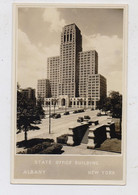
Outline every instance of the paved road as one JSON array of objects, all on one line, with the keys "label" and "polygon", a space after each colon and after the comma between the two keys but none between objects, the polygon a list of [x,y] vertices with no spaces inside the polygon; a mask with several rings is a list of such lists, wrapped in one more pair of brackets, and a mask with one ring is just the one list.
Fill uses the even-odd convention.
[{"label": "paved road", "polygon": [[[70,126],[76,125],[77,122],[77,118],[81,116],[88,115],[92,118],[90,119],[94,119],[98,118],[99,122],[101,123],[107,119],[107,116],[97,117],[96,115],[98,111],[92,111],[89,109],[84,112],[75,114],[71,113],[70,115],[62,115],[61,118],[55,119],[51,118],[51,134],[49,134],[49,120],[48,116],[44,119],[42,119],[42,123],[38,125],[37,126],[41,129],[37,130],[34,130],[28,131],[28,139],[37,138],[51,138],[56,139],[56,137],[67,133]],[[17,135],[17,141],[21,141],[24,140],[24,133],[22,132],[18,134]]]},{"label": "paved road", "polygon": [[[55,113],[53,112],[57,113],[61,113],[60,114],[65,112],[68,111],[71,113],[75,110],[83,109],[87,110],[83,107],[79,108],[65,108],[67,109],[63,108],[57,109],[56,107],[55,112],[53,106],[51,109],[51,113]],[[49,107],[47,107],[43,110],[45,110],[45,114],[48,115],[49,115]]]},{"label": "paved road", "polygon": [[[97,117],[97,112],[99,111],[92,111],[89,109],[82,113],[79,113],[75,114],[71,113],[70,115],[66,115],[60,114],[62,115],[61,118],[55,119],[51,119],[51,134],[49,134],[49,120],[48,116],[44,119],[43,119],[41,124],[37,125],[40,129],[38,130],[34,130],[28,131],[28,139],[37,138],[51,138],[55,140],[56,142],[56,137],[64,134],[68,133],[68,128],[79,123],[77,123],[77,118],[81,116],[84,117],[85,115],[89,115],[91,118],[92,119],[98,119],[100,124],[107,122],[107,116],[105,116]],[[65,146],[63,147],[64,153],[62,154],[75,154],[98,155],[106,155],[110,154],[111,155],[115,155],[115,153],[103,151],[99,151],[95,150],[87,149],[87,145],[85,144],[81,144],[81,145],[74,147],[69,146]],[[17,135],[16,137],[17,141],[21,141],[24,140],[24,133],[22,132],[18,134]],[[24,149],[22,148],[18,148],[17,147],[16,152],[22,151]]]}]

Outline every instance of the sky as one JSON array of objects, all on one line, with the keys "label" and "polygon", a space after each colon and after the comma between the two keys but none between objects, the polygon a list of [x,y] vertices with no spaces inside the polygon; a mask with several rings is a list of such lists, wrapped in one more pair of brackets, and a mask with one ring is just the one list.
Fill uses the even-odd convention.
[{"label": "sky", "polygon": [[77,25],[81,31],[82,37],[82,45],[83,51],[91,50],[95,50],[98,52],[99,60],[98,58],[99,63],[98,67],[99,69],[99,73],[106,77],[107,81],[107,89],[108,93],[113,90],[118,91],[122,94],[122,74],[123,52],[123,9],[87,8],[34,8],[18,8],[18,44],[17,56],[18,60],[17,67],[17,80],[21,87],[22,88],[30,87],[37,88],[37,80],[40,79],[47,78],[46,70],[47,68],[47,58],[50,57],[60,55],[60,39],[62,28],[66,25],[73,23]]}]

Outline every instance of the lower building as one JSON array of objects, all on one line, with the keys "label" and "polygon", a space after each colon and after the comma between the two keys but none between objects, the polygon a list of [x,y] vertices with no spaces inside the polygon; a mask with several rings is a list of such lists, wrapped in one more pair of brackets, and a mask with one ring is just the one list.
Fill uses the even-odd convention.
[{"label": "lower building", "polygon": [[58,97],[59,79],[59,68],[60,60],[60,56],[57,56],[53,57],[49,57],[47,60],[47,77],[49,80],[50,81],[51,93],[50,95],[55,98]]},{"label": "lower building", "polygon": [[36,102],[35,89],[33,89],[29,87],[29,88],[24,89],[20,89],[20,92],[25,99],[29,101],[33,104],[34,104],[35,106]]},{"label": "lower building", "polygon": [[93,75],[88,75],[87,87],[86,92],[87,90],[87,97],[91,98],[93,102],[94,101],[100,101],[101,98],[105,98],[107,93],[107,86],[105,77],[101,76],[103,75],[97,74],[91,74]]},{"label": "lower building", "polygon": [[88,75],[87,81],[86,94],[85,96],[79,97],[71,97],[68,95],[60,95],[56,98],[45,98],[44,101],[44,107],[50,106],[49,105],[58,107],[59,108],[65,108],[69,107],[76,108],[89,108],[96,109],[97,106],[99,101],[103,98],[103,100],[106,96],[107,92],[107,86],[105,77],[99,74],[90,74],[92,75]]},{"label": "lower building", "polygon": [[33,89],[29,87],[30,88],[22,89],[21,88],[21,92],[25,98],[34,100],[35,98],[36,100],[35,95],[35,89]]},{"label": "lower building", "polygon": [[37,97],[38,99],[42,99],[51,97],[51,92],[50,83],[48,79],[40,79],[39,81],[38,79],[37,86]]}]

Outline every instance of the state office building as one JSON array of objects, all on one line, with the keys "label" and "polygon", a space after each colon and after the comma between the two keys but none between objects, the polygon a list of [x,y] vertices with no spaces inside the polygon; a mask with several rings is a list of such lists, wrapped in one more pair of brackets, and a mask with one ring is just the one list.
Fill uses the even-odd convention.
[{"label": "state office building", "polygon": [[[60,56],[50,57],[47,59],[47,80],[49,80],[49,93],[44,97],[44,107],[48,104],[55,105],[59,107],[76,107],[80,108],[85,106],[90,108],[96,109],[97,102],[99,102],[101,98],[105,98],[107,93],[107,89],[106,78],[98,73],[98,54],[95,50],[85,51],[82,50],[82,37],[80,29],[74,24],[64,26],[61,35]],[[44,81],[41,84],[41,80],[39,80],[39,84],[37,87],[37,96],[41,97],[41,92],[44,87],[43,85]]]}]

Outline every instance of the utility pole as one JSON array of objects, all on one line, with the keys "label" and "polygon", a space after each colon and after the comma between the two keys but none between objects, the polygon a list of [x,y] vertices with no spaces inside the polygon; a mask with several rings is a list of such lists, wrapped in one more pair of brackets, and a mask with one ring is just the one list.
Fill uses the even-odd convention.
[{"label": "utility pole", "polygon": [[51,116],[50,118],[51,112],[51,106],[49,101],[49,135],[51,132]]},{"label": "utility pole", "polygon": [[84,101],[84,110],[86,110],[86,96],[85,94]]},{"label": "utility pole", "polygon": [[66,101],[65,103],[65,113],[66,111]]},{"label": "utility pole", "polygon": [[55,115],[55,111],[56,103],[56,99],[54,99],[54,113]]}]

